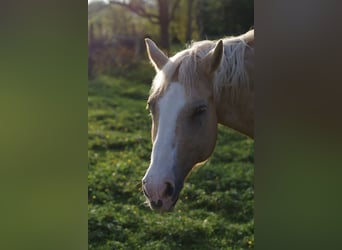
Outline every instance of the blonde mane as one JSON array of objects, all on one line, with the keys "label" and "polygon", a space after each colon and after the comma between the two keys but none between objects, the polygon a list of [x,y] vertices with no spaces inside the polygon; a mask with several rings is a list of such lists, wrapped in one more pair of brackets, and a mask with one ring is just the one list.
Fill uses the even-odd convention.
[{"label": "blonde mane", "polygon": [[[241,91],[249,91],[251,87],[251,83],[244,63],[246,47],[250,47],[247,43],[254,40],[254,32],[253,30],[237,37],[228,37],[223,39],[224,53],[221,63],[215,74],[213,82],[214,98],[219,101],[220,97],[220,94],[224,88],[230,88],[231,100],[233,103]],[[191,88],[196,87],[199,75],[198,73],[198,62],[207,55],[209,51],[215,47],[217,41],[203,40],[205,41],[194,42],[186,49],[169,58],[169,62],[157,74],[153,81],[150,95],[150,99],[157,97],[163,93],[171,82],[175,78],[186,87],[187,92],[191,95]]]}]

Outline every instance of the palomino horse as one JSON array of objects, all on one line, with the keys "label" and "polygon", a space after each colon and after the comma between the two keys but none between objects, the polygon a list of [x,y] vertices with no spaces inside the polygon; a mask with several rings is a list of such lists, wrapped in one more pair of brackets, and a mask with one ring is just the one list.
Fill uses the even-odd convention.
[{"label": "palomino horse", "polygon": [[253,81],[254,59],[254,31],[252,30],[240,36],[227,38],[217,41],[202,41],[194,43],[188,48],[169,58],[149,39],[145,40],[149,58],[155,68],[157,73],[153,81],[148,104],[152,117],[152,138],[153,146],[150,165],[142,181],[143,191],[151,208],[156,210],[165,211],[171,210],[177,201],[185,179],[194,167],[207,160],[215,147],[218,123],[225,125],[253,138],[254,116],[254,98]]}]

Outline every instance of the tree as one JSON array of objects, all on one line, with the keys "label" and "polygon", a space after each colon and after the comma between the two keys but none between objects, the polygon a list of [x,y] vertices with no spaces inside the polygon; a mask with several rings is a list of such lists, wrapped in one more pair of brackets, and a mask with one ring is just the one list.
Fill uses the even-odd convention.
[{"label": "tree", "polygon": [[198,28],[200,32],[201,39],[209,38],[210,39],[214,39],[222,36],[223,35],[238,35],[242,33],[247,31],[253,27],[254,21],[254,0],[228,0],[230,1],[214,0],[209,1],[203,0],[197,0],[196,16],[197,24]]},{"label": "tree", "polygon": [[186,34],[185,36],[186,42],[190,42],[192,39],[192,31],[193,33],[192,24],[192,20],[193,0],[187,0],[187,23]]},{"label": "tree", "polygon": [[[158,0],[155,2],[144,0],[131,0],[127,2],[125,1],[114,0],[110,0],[109,3],[119,5],[125,8],[139,16],[143,17],[148,19],[151,23],[159,25],[160,33],[160,46],[168,51],[170,46],[169,42],[170,38],[169,37],[169,28],[170,24],[174,17],[175,12],[179,4],[180,0]],[[158,12],[152,11],[157,8]]]}]

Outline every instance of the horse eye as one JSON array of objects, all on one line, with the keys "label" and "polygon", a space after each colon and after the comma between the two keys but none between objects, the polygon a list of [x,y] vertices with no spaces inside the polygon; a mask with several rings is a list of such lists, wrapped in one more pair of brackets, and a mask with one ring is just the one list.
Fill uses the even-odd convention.
[{"label": "horse eye", "polygon": [[198,107],[197,107],[194,112],[193,114],[194,118],[196,116],[198,116],[204,113],[205,111],[206,113],[207,107],[208,106],[203,105]]}]

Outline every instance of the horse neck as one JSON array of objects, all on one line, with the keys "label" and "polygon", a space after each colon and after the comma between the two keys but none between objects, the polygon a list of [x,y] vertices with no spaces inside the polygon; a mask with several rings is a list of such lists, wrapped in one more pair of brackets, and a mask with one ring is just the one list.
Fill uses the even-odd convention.
[{"label": "horse neck", "polygon": [[217,112],[218,122],[224,125],[232,128],[252,138],[254,138],[254,74],[254,45],[253,43],[254,39],[250,39],[252,40],[248,41],[249,45],[245,52],[244,64],[248,75],[250,90],[242,90],[236,97],[234,101],[232,101],[232,97],[235,93],[231,93],[231,89],[223,87],[218,99],[217,108]]},{"label": "horse neck", "polygon": [[252,91],[239,95],[239,100],[233,103],[230,100],[231,94],[229,90],[223,90],[219,103],[217,105],[217,113],[218,123],[222,124],[250,137],[254,139],[254,94]]}]

